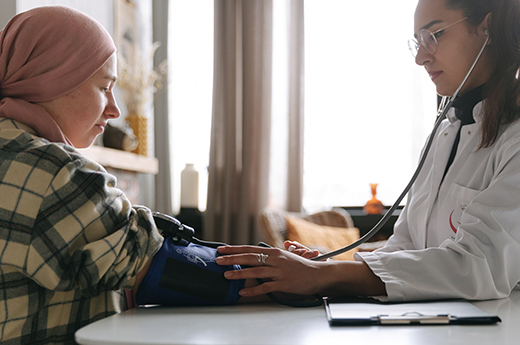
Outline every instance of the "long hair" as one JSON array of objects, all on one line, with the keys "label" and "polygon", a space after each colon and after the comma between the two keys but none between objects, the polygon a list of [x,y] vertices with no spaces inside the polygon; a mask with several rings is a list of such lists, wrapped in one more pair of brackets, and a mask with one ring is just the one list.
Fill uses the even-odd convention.
[{"label": "long hair", "polygon": [[449,8],[462,10],[467,17],[470,25],[477,26],[483,21],[487,14],[491,12],[491,21],[489,26],[490,44],[487,48],[493,64],[493,73],[487,83],[484,91],[487,98],[485,103],[480,147],[489,147],[496,141],[501,125],[508,124],[520,118],[520,84],[519,80],[520,58],[520,0],[445,0]]}]

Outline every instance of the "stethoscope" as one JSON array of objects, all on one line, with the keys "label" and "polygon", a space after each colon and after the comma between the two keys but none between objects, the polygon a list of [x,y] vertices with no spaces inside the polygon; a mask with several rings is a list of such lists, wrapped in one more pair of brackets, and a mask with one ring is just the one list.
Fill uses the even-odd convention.
[{"label": "stethoscope", "polygon": [[[359,246],[367,241],[377,233],[389,219],[413,185],[422,169],[434,139],[435,135],[441,123],[446,117],[447,113],[478,62],[483,52],[489,41],[489,34],[486,29],[486,40],[475,60],[459,87],[451,97],[444,96],[440,102],[435,123],[422,154],[418,165],[412,177],[407,185],[396,201],[387,211],[378,223],[360,239],[344,247],[310,259],[313,261],[323,261],[346,252]],[[156,212],[154,218],[157,227],[169,235],[173,237],[175,241],[181,241],[188,242],[214,248],[227,245],[224,243],[204,241],[197,239],[194,235],[194,229],[181,223],[181,222],[171,216]],[[323,298],[318,294],[310,296],[299,296],[306,298],[303,300],[289,300],[268,292],[267,296],[272,300],[281,304],[293,307],[311,307],[323,304]],[[270,247],[268,244],[260,243],[259,246]],[[263,283],[263,279],[258,279],[259,283]]]},{"label": "stethoscope", "polygon": [[[374,227],[358,240],[344,247],[310,259],[313,261],[323,261],[346,252],[359,246],[367,241],[377,233],[389,219],[413,185],[417,178],[423,167],[437,131],[442,122],[451,108],[453,103],[473,71],[489,41],[489,32],[485,30],[486,39],[474,62],[460,85],[451,97],[447,96],[442,97],[437,113],[437,117],[432,131],[429,137],[417,167],[411,179],[403,191],[393,205],[389,208],[381,219]],[[274,301],[281,304],[293,307],[312,307],[322,305],[323,299],[321,295],[317,294],[310,296],[304,296],[305,300],[295,301],[289,301],[272,294],[267,295]]]},{"label": "stethoscope", "polygon": [[445,118],[453,103],[472,72],[479,60],[489,41],[489,33],[486,29],[485,34],[487,35],[485,42],[475,60],[459,87],[451,97],[447,96],[442,97],[442,99],[439,105],[436,121],[433,129],[429,137],[418,165],[411,179],[403,191],[395,202],[387,211],[377,224],[361,238],[351,244],[344,247],[310,259],[314,261],[320,261],[325,260],[346,252],[359,246],[367,241],[376,234],[389,219],[413,185],[417,178],[423,167],[437,131],[440,125]]}]

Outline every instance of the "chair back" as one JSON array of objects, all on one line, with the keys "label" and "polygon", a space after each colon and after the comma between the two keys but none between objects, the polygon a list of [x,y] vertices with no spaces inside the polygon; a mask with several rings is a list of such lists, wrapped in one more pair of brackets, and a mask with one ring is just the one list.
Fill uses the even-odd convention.
[{"label": "chair back", "polygon": [[330,210],[323,211],[308,215],[297,213],[288,212],[280,209],[266,208],[261,215],[261,224],[265,235],[270,245],[281,248],[283,248],[283,244],[287,237],[286,217],[289,215],[302,218],[316,224],[320,225],[344,228],[353,228],[354,224],[350,215],[346,210],[339,208],[334,208]]}]

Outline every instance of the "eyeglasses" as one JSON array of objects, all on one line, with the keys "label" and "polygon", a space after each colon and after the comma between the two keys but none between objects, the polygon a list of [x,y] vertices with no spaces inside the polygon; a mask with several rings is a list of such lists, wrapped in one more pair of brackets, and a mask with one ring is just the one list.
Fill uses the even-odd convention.
[{"label": "eyeglasses", "polygon": [[444,31],[448,28],[467,19],[467,17],[465,17],[440,29],[434,32],[432,32],[426,29],[421,29],[417,37],[417,40],[413,39],[408,40],[408,44],[410,51],[414,58],[417,56],[419,49],[421,45],[431,54],[435,54],[437,50],[437,46],[438,44],[437,40]]}]

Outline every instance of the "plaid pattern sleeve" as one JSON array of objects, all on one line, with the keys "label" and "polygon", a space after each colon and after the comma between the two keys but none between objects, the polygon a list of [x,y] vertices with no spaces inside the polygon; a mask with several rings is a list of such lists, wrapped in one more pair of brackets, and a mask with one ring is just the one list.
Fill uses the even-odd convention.
[{"label": "plaid pattern sleeve", "polygon": [[96,163],[87,159],[70,147],[49,142],[34,135],[34,131],[20,123],[0,118],[0,304],[0,344],[74,344],[74,332],[82,326],[120,311],[123,305],[122,287],[132,287],[136,275],[145,264],[159,249],[162,242],[149,209],[142,207],[132,207],[122,192],[115,187],[116,179]]}]

